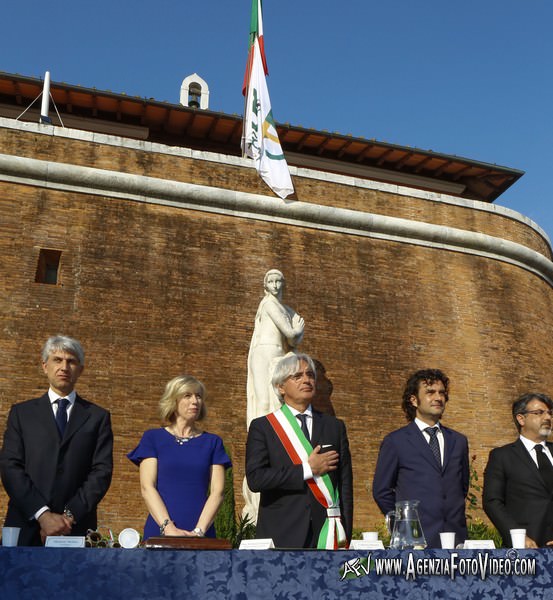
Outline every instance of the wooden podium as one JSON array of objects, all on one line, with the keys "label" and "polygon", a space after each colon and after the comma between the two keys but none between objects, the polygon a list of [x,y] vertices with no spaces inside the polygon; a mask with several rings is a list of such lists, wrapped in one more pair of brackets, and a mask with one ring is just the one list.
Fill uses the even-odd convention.
[{"label": "wooden podium", "polygon": [[150,537],[143,543],[143,547],[148,549],[159,550],[231,550],[232,546],[229,540],[225,539],[198,537],[176,536],[161,536],[157,537]]}]

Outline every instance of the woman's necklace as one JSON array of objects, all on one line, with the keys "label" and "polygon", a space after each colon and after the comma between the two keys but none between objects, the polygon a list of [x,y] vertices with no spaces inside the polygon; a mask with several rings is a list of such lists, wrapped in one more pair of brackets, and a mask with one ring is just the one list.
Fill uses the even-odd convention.
[{"label": "woman's necklace", "polygon": [[187,436],[181,436],[176,433],[176,432],[169,430],[171,434],[172,434],[174,438],[176,443],[180,445],[183,445],[188,442],[192,439],[199,436],[201,434],[198,432],[191,432],[191,434]]}]

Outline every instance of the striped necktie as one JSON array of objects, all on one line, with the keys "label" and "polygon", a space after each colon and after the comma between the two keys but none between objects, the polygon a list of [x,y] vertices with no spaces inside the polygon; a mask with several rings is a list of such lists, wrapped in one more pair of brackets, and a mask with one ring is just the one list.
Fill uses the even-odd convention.
[{"label": "striped necktie", "polygon": [[437,437],[438,429],[437,427],[426,427],[425,431],[430,437],[429,444],[432,452],[437,462],[440,467],[442,466],[441,455],[439,444]]}]

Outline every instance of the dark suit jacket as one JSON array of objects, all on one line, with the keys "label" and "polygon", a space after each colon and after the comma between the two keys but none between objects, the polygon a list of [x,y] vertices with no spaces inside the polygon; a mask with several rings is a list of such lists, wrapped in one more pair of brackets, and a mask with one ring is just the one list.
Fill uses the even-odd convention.
[{"label": "dark suit jacket", "polygon": [[49,399],[46,395],[12,406],[8,418],[0,460],[1,478],[9,498],[5,525],[21,527],[19,545],[40,545],[39,524],[33,517],[37,510],[46,505],[54,512],[62,513],[65,507],[69,507],[77,522],[72,531],[72,535],[84,535],[88,528],[97,528],[96,507],[107,491],[111,482],[113,438],[109,413],[104,409],[77,396],[62,440],[60,439]]},{"label": "dark suit jacket", "polygon": [[[528,536],[540,546],[553,539],[553,505],[552,492],[547,490],[536,465],[522,442],[519,440],[491,451],[484,475],[483,506],[486,513],[501,534],[505,546],[509,546],[511,542],[509,530],[515,528],[526,528]],[[547,443],[548,448],[553,452],[553,444]]]},{"label": "dark suit jacket", "polygon": [[465,503],[469,482],[468,442],[465,436],[440,424],[444,437],[444,463],[441,469],[434,457],[427,440],[414,421],[410,424],[387,435],[382,442],[377,462],[373,483],[373,497],[383,513],[394,510],[396,501],[405,500],[419,500],[419,516],[428,547],[441,547],[439,532],[454,531],[456,535],[456,543],[463,543],[467,537]]},{"label": "dark suit jacket", "polygon": [[[302,465],[294,465],[266,417],[260,417],[251,422],[248,434],[246,452],[246,475],[249,488],[254,492],[260,492],[260,504],[256,532],[256,538],[272,538],[277,548],[300,548],[305,547],[311,522],[316,541],[326,517],[326,510],[314,497],[303,477]],[[342,518],[347,538],[351,539],[353,516],[353,496],[351,459],[345,425],[342,421],[328,415],[313,411],[312,443],[314,447],[318,444],[331,444],[340,456],[339,468],[329,474],[334,486],[338,488]]]}]

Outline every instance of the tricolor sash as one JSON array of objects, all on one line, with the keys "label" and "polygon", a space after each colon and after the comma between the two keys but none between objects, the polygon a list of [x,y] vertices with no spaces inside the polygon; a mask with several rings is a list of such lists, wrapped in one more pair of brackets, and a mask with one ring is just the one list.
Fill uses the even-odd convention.
[{"label": "tricolor sash", "polygon": [[[339,503],[339,492],[335,490],[329,475],[314,476],[306,482],[317,501],[327,509],[327,517],[319,535],[317,549],[335,549],[345,545],[346,541],[345,531],[342,524]],[[266,416],[289,456],[293,464],[298,465],[308,461],[309,456],[314,449],[306,438],[297,420],[287,405],[283,404],[280,409]]]}]

